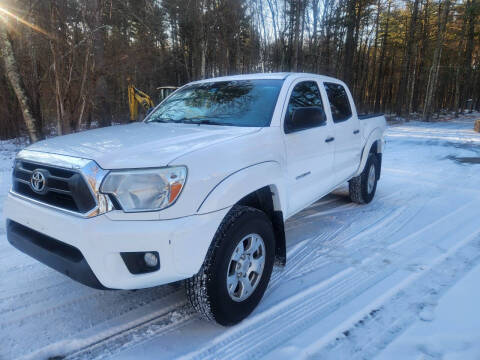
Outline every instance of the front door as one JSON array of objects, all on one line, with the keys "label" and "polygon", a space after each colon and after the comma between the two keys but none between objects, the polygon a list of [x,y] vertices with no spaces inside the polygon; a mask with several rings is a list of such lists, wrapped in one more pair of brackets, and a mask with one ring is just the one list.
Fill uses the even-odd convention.
[{"label": "front door", "polygon": [[333,132],[331,121],[321,121],[308,124],[296,124],[293,116],[296,109],[303,108],[315,108],[316,111],[320,110],[324,114],[324,104],[316,81],[304,81],[300,80],[292,85],[284,121],[285,142],[287,158],[287,185],[289,209],[289,215],[297,212],[331,189],[335,180],[333,170],[334,145],[332,140]]}]

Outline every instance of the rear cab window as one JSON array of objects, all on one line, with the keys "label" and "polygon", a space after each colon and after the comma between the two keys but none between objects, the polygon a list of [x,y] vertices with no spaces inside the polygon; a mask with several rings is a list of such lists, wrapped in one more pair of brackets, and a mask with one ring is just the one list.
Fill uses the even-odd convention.
[{"label": "rear cab window", "polygon": [[352,111],[347,93],[345,89],[341,84],[331,83],[326,82],[324,85],[330,105],[331,112],[334,123],[337,123],[345,121],[351,118],[352,115]]}]

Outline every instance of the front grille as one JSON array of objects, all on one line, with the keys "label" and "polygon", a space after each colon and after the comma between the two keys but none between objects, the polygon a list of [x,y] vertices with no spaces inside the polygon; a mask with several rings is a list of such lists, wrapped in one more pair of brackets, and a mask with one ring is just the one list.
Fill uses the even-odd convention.
[{"label": "front grille", "polygon": [[[61,168],[29,162],[24,160],[17,160],[13,172],[13,191],[21,195],[46,204],[70,211],[81,213],[86,213],[95,208],[96,203],[88,185],[81,174],[74,170]],[[29,183],[34,170],[41,170],[46,179],[46,188],[40,193],[34,191]]]}]

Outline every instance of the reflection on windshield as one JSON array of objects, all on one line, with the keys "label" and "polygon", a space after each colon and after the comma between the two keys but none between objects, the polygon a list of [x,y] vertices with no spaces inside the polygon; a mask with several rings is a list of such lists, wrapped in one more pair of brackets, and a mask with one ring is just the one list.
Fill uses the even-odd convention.
[{"label": "reflection on windshield", "polygon": [[147,117],[146,122],[178,122],[199,124],[256,127],[269,126],[273,112],[283,80],[240,80],[236,81],[228,81],[204,83],[190,85],[178,91],[165,101]]}]

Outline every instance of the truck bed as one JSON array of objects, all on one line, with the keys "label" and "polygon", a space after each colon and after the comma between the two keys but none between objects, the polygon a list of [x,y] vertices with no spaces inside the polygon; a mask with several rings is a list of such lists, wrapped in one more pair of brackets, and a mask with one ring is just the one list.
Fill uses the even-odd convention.
[{"label": "truck bed", "polygon": [[372,114],[359,114],[358,117],[359,120],[364,120],[376,117],[384,116],[384,114],[382,113],[374,113]]}]

